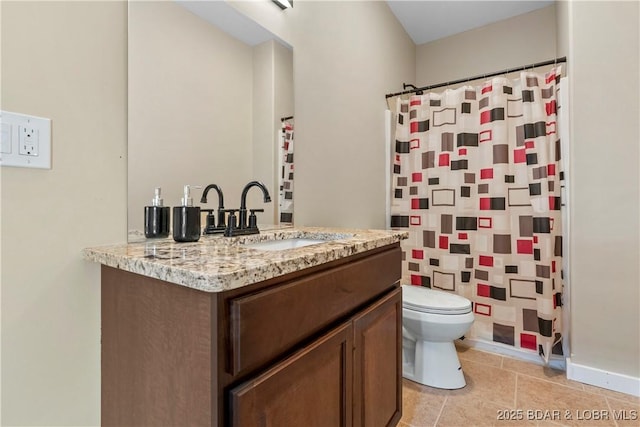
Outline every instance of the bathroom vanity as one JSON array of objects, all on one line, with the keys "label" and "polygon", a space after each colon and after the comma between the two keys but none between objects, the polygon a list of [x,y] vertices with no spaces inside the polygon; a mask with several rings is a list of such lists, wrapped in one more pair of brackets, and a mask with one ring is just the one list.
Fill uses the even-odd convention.
[{"label": "bathroom vanity", "polygon": [[102,264],[102,425],[229,426],[395,426],[401,416],[401,381],[402,309],[400,285],[401,255],[399,242],[407,233],[390,231],[296,228],[234,238],[203,236],[198,242],[178,244],[167,238],[123,245],[85,249],[85,258]]}]

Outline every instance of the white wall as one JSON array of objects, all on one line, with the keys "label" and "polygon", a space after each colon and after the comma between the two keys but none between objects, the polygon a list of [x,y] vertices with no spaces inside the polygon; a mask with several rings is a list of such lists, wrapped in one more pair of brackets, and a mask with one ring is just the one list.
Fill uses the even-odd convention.
[{"label": "white wall", "polygon": [[416,86],[423,86],[456,80],[551,59],[556,57],[556,29],[555,6],[554,5],[468,31],[416,46]]},{"label": "white wall", "polygon": [[99,266],[82,260],[81,251],[84,247],[120,242],[126,240],[127,37],[127,11],[125,2],[14,2],[2,1],[2,109],[52,118],[52,170],[2,168],[2,272],[1,330],[2,348],[2,425],[98,425],[100,420],[100,303]]},{"label": "white wall", "polygon": [[639,32],[640,12],[638,2],[610,1],[573,1],[568,4],[567,21],[559,23],[569,27],[568,40],[563,41],[569,48],[572,119],[571,182],[572,204],[570,254],[572,286],[571,337],[572,363],[636,378],[636,389],[640,378],[640,269],[639,186],[640,150],[639,67],[640,59]]},{"label": "white wall", "polygon": [[293,115],[293,73],[292,50],[271,39],[253,48],[253,131],[252,178],[261,181],[267,186],[272,199],[271,203],[264,204],[262,193],[257,189],[253,189],[249,194],[247,206],[255,208],[263,208],[266,212],[258,214],[258,222],[266,224],[277,224],[278,184],[278,148],[279,140],[277,136],[281,126],[280,117]]},{"label": "white wall", "polygon": [[[223,188],[226,208],[238,207],[242,187],[252,178],[253,68],[253,49],[171,1],[129,2],[129,176],[128,213],[130,230],[143,230],[143,207],[150,204],[154,187],[162,186],[165,206],[179,206],[184,184],[207,186],[214,183]],[[206,208],[217,208],[217,196],[210,192]],[[198,206],[202,190],[192,192],[194,203]]]},{"label": "white wall", "polygon": [[294,68],[296,145],[295,196],[294,221],[296,225],[311,225],[368,228],[385,228],[385,143],[384,126],[385,94],[395,89],[404,81],[412,81],[415,77],[415,46],[384,2],[298,2],[291,11],[294,22]]},{"label": "white wall", "polygon": [[[253,122],[252,161],[252,171],[251,180],[261,181],[268,189],[272,199],[271,203],[263,203],[263,193],[257,188],[250,190],[247,199],[247,206],[253,208],[264,209],[265,212],[257,214],[260,223],[275,224],[275,206],[277,202],[276,173],[276,161],[274,147],[274,136],[276,131],[275,114],[275,99],[274,82],[275,78],[274,49],[276,42],[272,40],[263,43],[253,48]],[[236,207],[239,207],[239,197],[238,201]]]}]

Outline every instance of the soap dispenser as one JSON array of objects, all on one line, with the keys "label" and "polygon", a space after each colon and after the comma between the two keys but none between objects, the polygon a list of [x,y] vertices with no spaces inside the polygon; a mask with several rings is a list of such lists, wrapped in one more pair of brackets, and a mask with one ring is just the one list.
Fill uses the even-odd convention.
[{"label": "soap dispenser", "polygon": [[155,188],[155,191],[151,206],[145,206],[144,227],[145,237],[150,238],[157,238],[168,237],[169,231],[170,212],[169,207],[164,207],[162,198],[161,197],[161,188]]},{"label": "soap dispenser", "polygon": [[182,205],[173,208],[173,237],[176,242],[195,242],[199,240],[201,232],[200,227],[200,207],[193,206],[193,200],[190,194],[191,188],[202,188],[185,184],[183,197],[181,201]]}]

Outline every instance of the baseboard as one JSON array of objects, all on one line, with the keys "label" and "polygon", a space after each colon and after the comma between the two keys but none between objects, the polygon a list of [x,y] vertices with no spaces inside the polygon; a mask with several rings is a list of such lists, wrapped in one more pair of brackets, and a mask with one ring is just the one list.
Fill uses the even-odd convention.
[{"label": "baseboard", "polygon": [[[504,344],[489,342],[482,340],[478,340],[471,338],[466,338],[463,340],[456,340],[456,344],[494,353],[511,357],[540,365],[544,365],[544,363],[539,355],[532,353],[521,351],[513,347]],[[566,370],[565,360],[563,356],[552,355],[549,361],[549,367],[560,370]]]},{"label": "baseboard", "polygon": [[612,372],[606,371],[600,369],[578,364],[572,362],[570,357],[566,359],[567,374],[567,378],[573,380],[603,388],[640,397],[640,378]]}]

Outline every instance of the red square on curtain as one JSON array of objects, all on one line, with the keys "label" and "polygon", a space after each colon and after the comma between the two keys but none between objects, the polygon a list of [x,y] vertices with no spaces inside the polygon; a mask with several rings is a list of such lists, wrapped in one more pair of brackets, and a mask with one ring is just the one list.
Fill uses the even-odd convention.
[{"label": "red square on curtain", "polygon": [[533,149],[535,146],[535,142],[533,141],[525,141],[525,149]]},{"label": "red square on curtain", "polygon": [[411,99],[410,104],[410,106],[414,106],[418,105],[417,106],[421,105],[421,100],[419,99]]},{"label": "red square on curtain", "polygon": [[439,248],[442,249],[447,249],[449,248],[448,241],[448,236],[440,236],[439,239]]},{"label": "red square on curtain", "polygon": [[410,216],[410,225],[414,226],[418,226],[421,225],[421,217],[419,216]]},{"label": "red square on curtain", "polygon": [[458,154],[461,155],[466,155],[467,153],[467,149],[465,148],[461,148],[460,150],[459,148]]},{"label": "red square on curtain", "polygon": [[535,236],[534,234],[533,239],[533,243],[536,244],[538,243],[538,236]]},{"label": "red square on curtain", "polygon": [[450,160],[449,153],[443,153],[439,155],[439,166],[449,166],[450,162]]},{"label": "red square on curtain", "polygon": [[[480,119],[480,124],[482,124],[487,123],[491,121],[491,111],[483,111],[485,112],[481,112]],[[484,94],[484,89],[483,92]]]},{"label": "red square on curtain", "polygon": [[474,307],[474,313],[490,317],[492,309],[491,305],[483,304],[475,302]]},{"label": "red square on curtain", "polygon": [[488,297],[490,297],[490,286],[485,284],[478,283],[477,286],[477,296]]},{"label": "red square on curtain", "polygon": [[417,172],[419,173],[412,173],[412,182],[422,182],[422,177],[423,177],[421,172]]},{"label": "red square on curtain", "polygon": [[486,256],[480,255],[479,258],[479,265],[492,267],[494,265],[494,261],[492,256]]},{"label": "red square on curtain", "polygon": [[284,145],[284,149],[286,152],[289,148],[289,142],[285,142]]},{"label": "red square on curtain", "polygon": [[483,94],[492,91],[492,84],[488,84],[483,87],[481,93]]},{"label": "red square on curtain", "polygon": [[480,174],[480,178],[483,179],[492,179],[493,177],[493,168],[490,168],[486,169],[481,169]]},{"label": "red square on curtain", "polygon": [[547,74],[545,81],[547,84],[555,80],[556,79],[556,75],[555,72],[554,72]]},{"label": "red square on curtain", "polygon": [[549,116],[555,114],[556,114],[557,109],[556,108],[556,101],[554,100],[550,101],[552,102],[545,103],[546,114]]},{"label": "red square on curtain", "polygon": [[547,127],[546,135],[549,135],[556,134],[556,123],[557,122],[554,121],[546,123],[546,129]]},{"label": "red square on curtain", "polygon": [[424,259],[424,251],[422,250],[418,250],[414,249],[413,251],[412,249],[412,258],[415,259]]},{"label": "red square on curtain", "polygon": [[420,199],[414,198],[415,199],[411,199],[411,208],[414,209],[420,209]]},{"label": "red square on curtain", "polygon": [[554,273],[556,272],[556,262],[554,259],[551,264],[551,268],[553,274]]},{"label": "red square on curtain", "polygon": [[396,162],[399,162],[400,160],[400,155],[398,154],[396,154],[395,158]]},{"label": "red square on curtain", "polygon": [[411,139],[410,142],[410,148],[411,150],[415,149],[419,149],[420,147],[420,139],[416,138],[417,139]]},{"label": "red square on curtain", "polygon": [[556,167],[555,164],[549,164],[547,167],[548,172],[548,176],[555,176]]},{"label": "red square on curtain", "polygon": [[492,140],[492,130],[490,129],[488,130],[487,130],[480,132],[479,137],[479,141],[480,143],[490,141]]},{"label": "red square on curtain", "polygon": [[526,161],[526,154],[525,149],[517,149],[515,150],[514,151],[514,163],[525,163]]},{"label": "red square on curtain", "polygon": [[478,228],[492,228],[492,218],[490,217],[479,217],[478,220]]},{"label": "red square on curtain", "polygon": [[413,133],[418,132],[418,122],[411,122],[410,125],[410,132]]},{"label": "red square on curtain", "polygon": [[479,200],[480,210],[490,210],[491,208],[491,199],[489,198],[480,198]]},{"label": "red square on curtain", "polygon": [[531,240],[517,240],[517,253],[520,254],[533,254],[533,241]]},{"label": "red square on curtain", "polygon": [[521,344],[521,348],[524,348],[532,350],[537,350],[537,339],[535,335],[534,335],[522,333],[520,335],[521,341],[520,346]]},{"label": "red square on curtain", "polygon": [[411,275],[411,284],[421,286],[422,284],[422,277],[418,275]]},{"label": "red square on curtain", "polygon": [[459,233],[458,235],[458,239],[461,240],[467,240],[468,238],[468,234],[466,233]]}]

